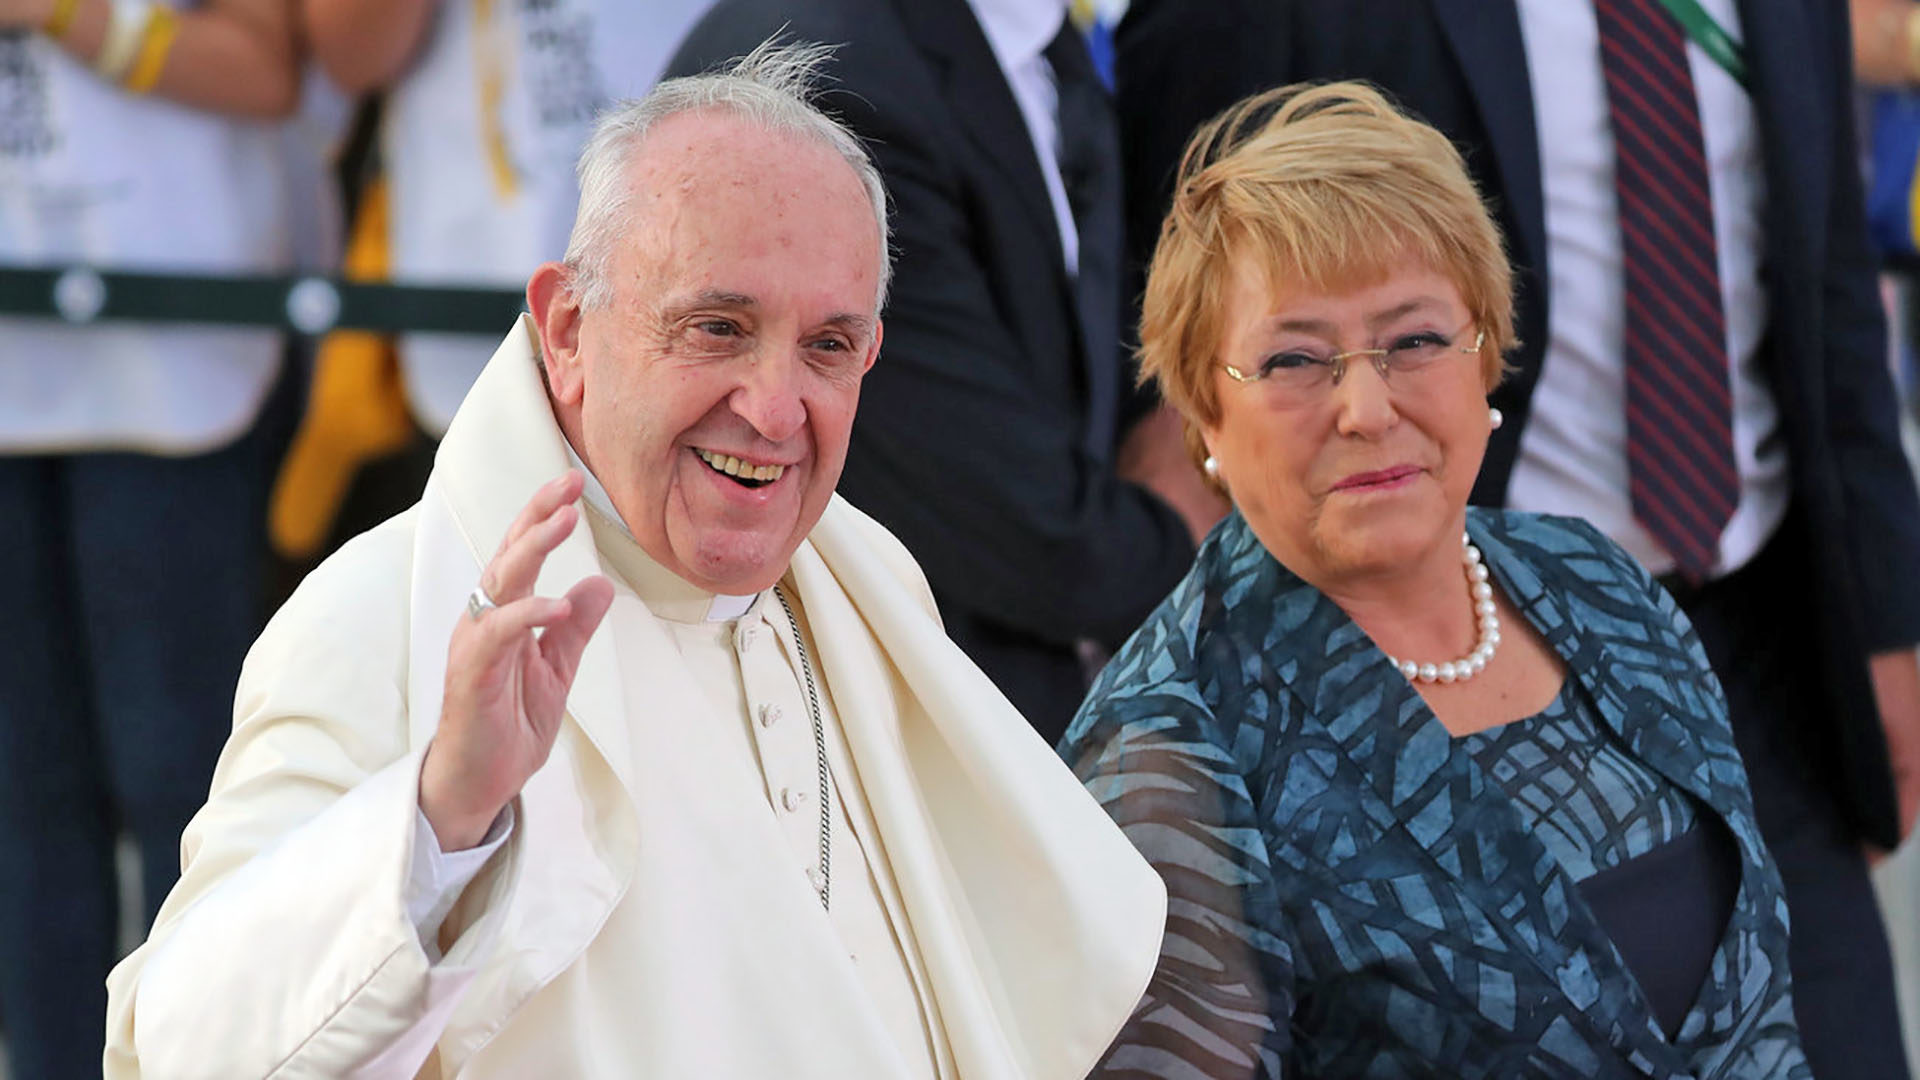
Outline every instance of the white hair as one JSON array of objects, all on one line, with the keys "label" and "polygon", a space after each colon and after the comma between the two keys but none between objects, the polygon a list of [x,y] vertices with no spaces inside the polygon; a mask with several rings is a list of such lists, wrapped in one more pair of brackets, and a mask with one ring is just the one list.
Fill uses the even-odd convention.
[{"label": "white hair", "polygon": [[616,239],[626,230],[633,191],[625,176],[627,164],[651,128],[671,116],[704,109],[720,109],[751,121],[768,130],[796,135],[834,150],[853,169],[869,197],[879,230],[881,260],[877,306],[884,306],[892,272],[886,192],[878,171],[857,136],[811,101],[822,66],[834,56],[834,46],[808,43],[780,44],[777,35],[722,68],[698,75],[664,80],[642,98],[616,104],[600,115],[577,163],[580,198],[565,256],[572,290],[584,306],[602,308],[612,301],[607,264]]}]

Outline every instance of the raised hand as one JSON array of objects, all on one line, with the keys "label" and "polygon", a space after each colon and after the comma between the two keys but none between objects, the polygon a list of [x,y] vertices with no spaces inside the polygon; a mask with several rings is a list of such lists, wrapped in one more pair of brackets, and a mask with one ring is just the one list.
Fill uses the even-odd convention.
[{"label": "raised hand", "polygon": [[500,811],[545,761],[552,747],[583,648],[612,602],[612,583],[597,574],[582,580],[559,599],[531,595],[540,566],[576,525],[583,476],[571,469],[537,491],[512,524],[500,548],[481,574],[481,586],[497,607],[460,617],[451,638],[441,717],[422,767],[419,803],[445,852],[477,846]]}]

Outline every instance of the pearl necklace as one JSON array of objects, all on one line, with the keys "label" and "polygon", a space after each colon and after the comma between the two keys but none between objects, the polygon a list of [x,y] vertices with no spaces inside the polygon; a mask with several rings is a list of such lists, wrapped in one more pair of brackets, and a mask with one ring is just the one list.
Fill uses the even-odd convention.
[{"label": "pearl necklace", "polygon": [[1483,562],[1481,552],[1463,532],[1463,560],[1479,628],[1478,640],[1473,650],[1460,659],[1439,664],[1424,664],[1388,656],[1389,660],[1408,681],[1450,683],[1466,681],[1483,671],[1493,657],[1501,638],[1500,623],[1489,580],[1489,572]]}]

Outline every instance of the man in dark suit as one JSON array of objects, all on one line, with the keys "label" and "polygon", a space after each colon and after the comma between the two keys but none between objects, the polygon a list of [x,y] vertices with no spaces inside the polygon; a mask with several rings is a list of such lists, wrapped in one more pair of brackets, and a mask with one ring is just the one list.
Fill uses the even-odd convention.
[{"label": "man in dark suit", "polygon": [[1282,0],[1135,0],[1119,36],[1118,77],[1133,259],[1148,256],[1181,147],[1196,124],[1249,92],[1307,79],[1365,78],[1379,84],[1461,146],[1506,235],[1517,268],[1519,349],[1493,403],[1504,412],[1474,494],[1480,503],[1586,515],[1662,575],[1695,622],[1726,690],[1763,830],[1781,866],[1792,916],[1796,1012],[1816,1076],[1904,1076],[1887,949],[1860,843],[1895,846],[1913,821],[1920,749],[1920,677],[1912,644],[1920,639],[1920,504],[1900,447],[1854,161],[1846,5],[1825,0],[1370,0],[1365,5]]},{"label": "man in dark suit", "polygon": [[1183,464],[1175,426],[1154,413],[1119,445],[1128,382],[1120,342],[1118,159],[1110,105],[1061,0],[1015,3],[972,0],[722,0],[690,34],[670,67],[674,75],[697,71],[749,50],[770,34],[841,45],[821,102],[867,141],[891,194],[897,260],[881,358],[866,383],[839,491],[898,535],[921,563],[936,593],[949,632],[1051,742],[1061,735],[1087,688],[1082,652],[1087,641],[1110,649],[1124,639],[1188,568],[1196,538],[1221,510]]}]

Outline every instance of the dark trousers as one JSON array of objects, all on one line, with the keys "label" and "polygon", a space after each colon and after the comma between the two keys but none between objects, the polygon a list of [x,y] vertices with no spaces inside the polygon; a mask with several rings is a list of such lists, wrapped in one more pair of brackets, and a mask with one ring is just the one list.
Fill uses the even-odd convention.
[{"label": "dark trousers", "polygon": [[259,617],[264,545],[265,439],[257,432],[218,452],[179,459],[116,453],[0,458],[0,613],[6,628],[0,654],[0,1003],[14,1080],[60,1080],[100,1076],[105,1004],[104,978],[117,956],[118,892],[113,852],[123,829],[138,844],[145,917],[148,923],[178,874],[180,831],[205,798],[215,760],[229,728],[235,679]]},{"label": "dark trousers", "polygon": [[1800,536],[1790,518],[1758,558],[1732,575],[1696,590],[1673,590],[1695,625],[1728,697],[1733,732],[1750,778],[1760,828],[1783,878],[1791,922],[1790,960],[1796,1016],[1806,1053],[1817,1080],[1876,1080],[1907,1077],[1889,947],[1859,838],[1845,823],[1835,797],[1839,774],[1831,749],[1834,737],[1816,651],[1804,636],[1815,623]]}]

